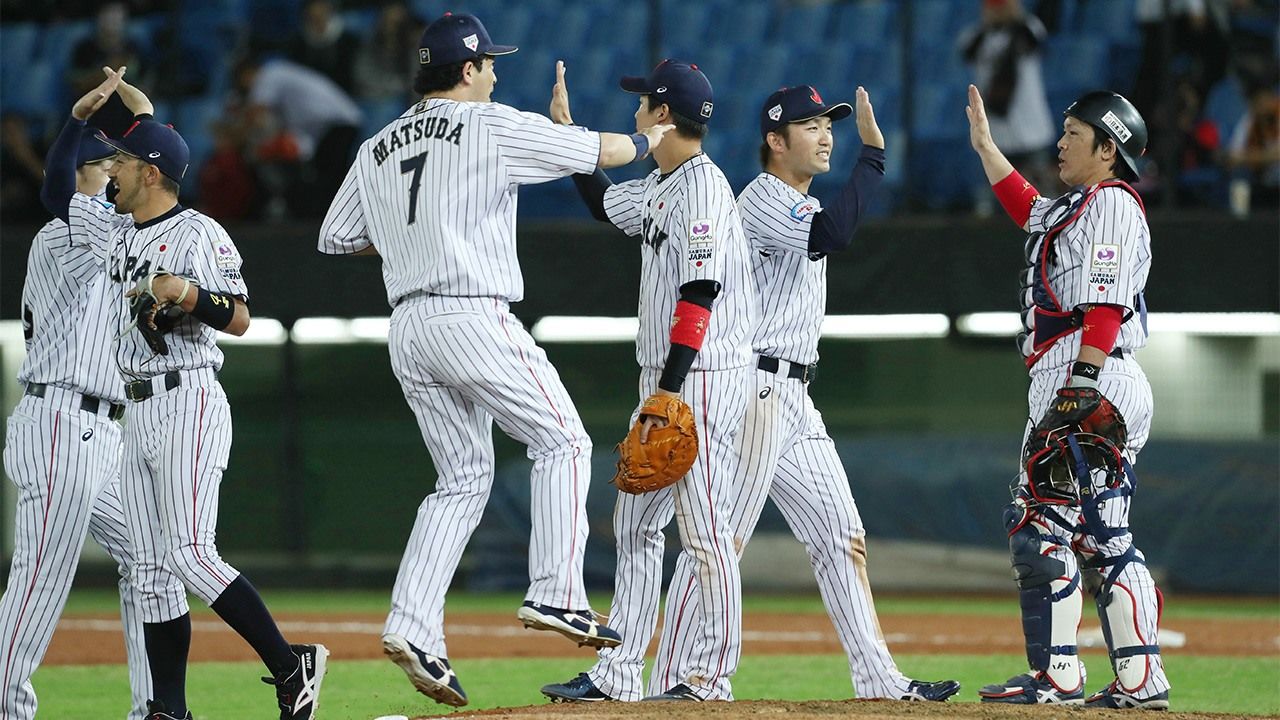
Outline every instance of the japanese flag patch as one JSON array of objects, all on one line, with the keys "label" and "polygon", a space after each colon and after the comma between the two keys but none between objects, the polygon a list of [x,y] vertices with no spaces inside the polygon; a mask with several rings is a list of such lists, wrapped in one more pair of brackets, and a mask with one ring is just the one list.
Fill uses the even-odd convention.
[{"label": "japanese flag patch", "polygon": [[690,224],[687,245],[688,262],[696,268],[700,268],[713,257],[714,249],[714,231],[712,222],[708,219],[695,219]]}]

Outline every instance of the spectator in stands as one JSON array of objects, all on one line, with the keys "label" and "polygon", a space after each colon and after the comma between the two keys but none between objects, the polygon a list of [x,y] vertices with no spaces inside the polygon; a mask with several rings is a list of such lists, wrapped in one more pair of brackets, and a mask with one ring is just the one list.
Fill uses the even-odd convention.
[{"label": "spectator in stands", "polygon": [[[1055,165],[1055,141],[1057,137],[1057,127],[1050,112],[1041,70],[1041,47],[1047,35],[1044,26],[1037,17],[1026,12],[1021,0],[982,0],[981,23],[967,29],[961,36],[959,45],[963,58],[973,69],[975,81],[985,100],[992,136],[1014,166],[1034,185],[1047,193],[1059,185]],[[990,191],[985,179],[975,195],[980,213],[989,213]]]},{"label": "spectator in stands", "polygon": [[39,196],[43,178],[43,151],[35,146],[25,117],[15,114],[6,114],[0,120],[0,206],[3,210],[3,218],[6,222],[24,220],[47,219],[48,213],[42,207]]},{"label": "spectator in stands", "polygon": [[243,98],[247,136],[256,141],[258,159],[271,158],[277,165],[288,166],[288,175],[280,187],[268,184],[267,193],[289,191],[285,199],[292,214],[296,216],[322,215],[343,179],[358,136],[363,114],[353,99],[329,78],[314,70],[283,59],[263,61],[251,58],[240,63],[236,70],[236,84]]},{"label": "spectator in stands", "polygon": [[290,40],[286,49],[286,55],[296,63],[313,69],[328,77],[347,93],[353,90],[353,70],[355,53],[360,43],[359,39],[345,28],[342,18],[335,11],[334,4],[328,0],[307,0],[302,7],[302,24],[298,33]]},{"label": "spectator in stands", "polygon": [[357,97],[368,100],[386,100],[409,97],[413,78],[418,68],[417,44],[423,28],[411,15],[406,3],[398,0],[382,6],[373,34],[367,37],[356,56],[354,73]]},{"label": "spectator in stands", "polygon": [[197,207],[199,211],[220,221],[246,219],[256,211],[255,202],[259,199],[256,179],[252,168],[247,159],[245,126],[225,119],[212,124],[211,130],[214,140],[214,149],[199,171],[198,186],[203,189],[217,189],[213,192],[201,192]]},{"label": "spectator in stands", "polygon": [[[110,2],[100,7],[94,30],[74,47],[66,75],[70,97],[79,97],[95,87],[102,81],[102,68],[128,66],[131,78],[143,77],[140,50],[126,32],[129,15],[126,4],[122,2]],[[116,99],[94,114],[93,125],[112,135],[118,135],[133,122],[133,114]]]},{"label": "spectator in stands", "polygon": [[1229,147],[1229,163],[1245,175],[1249,189],[1249,203],[1254,207],[1268,207],[1273,213],[1280,201],[1280,95],[1274,87],[1263,87],[1253,92],[1250,98],[1249,110],[1234,130]]}]

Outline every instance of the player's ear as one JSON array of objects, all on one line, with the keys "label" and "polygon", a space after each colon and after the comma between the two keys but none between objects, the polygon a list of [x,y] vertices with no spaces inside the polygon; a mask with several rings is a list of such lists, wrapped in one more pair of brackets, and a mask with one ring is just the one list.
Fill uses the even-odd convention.
[{"label": "player's ear", "polygon": [[781,153],[785,151],[787,147],[786,138],[781,135],[780,133],[771,131],[767,134],[766,141],[767,144],[772,151]]}]

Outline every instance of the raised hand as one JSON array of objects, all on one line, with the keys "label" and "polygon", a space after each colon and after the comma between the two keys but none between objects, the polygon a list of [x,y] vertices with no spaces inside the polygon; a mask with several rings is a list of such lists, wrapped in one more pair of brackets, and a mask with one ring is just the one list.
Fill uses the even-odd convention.
[{"label": "raised hand", "polygon": [[[120,78],[116,92],[129,110],[135,115],[154,113],[154,106],[147,96],[139,89],[123,80],[123,72]],[[110,68],[103,68],[105,73],[110,73]]]},{"label": "raised hand", "polygon": [[107,76],[100,85],[91,90],[75,102],[71,111],[74,118],[82,121],[86,120],[105,104],[110,95],[116,91],[127,69],[123,65],[118,71],[107,68],[103,69]]},{"label": "raised hand", "polygon": [[882,149],[886,148],[883,134],[875,120],[874,111],[867,92],[864,87],[858,86],[855,94],[856,120],[861,141],[866,145]]},{"label": "raised hand", "polygon": [[970,84],[968,89],[969,104],[965,107],[970,126],[970,138],[973,149],[980,153],[994,149],[996,144],[992,138],[983,100],[975,85]]},{"label": "raised hand", "polygon": [[573,121],[570,112],[569,99],[565,77],[565,66],[563,61],[556,61],[556,81],[552,90],[552,97],[550,105],[550,117],[556,124],[572,125]]}]

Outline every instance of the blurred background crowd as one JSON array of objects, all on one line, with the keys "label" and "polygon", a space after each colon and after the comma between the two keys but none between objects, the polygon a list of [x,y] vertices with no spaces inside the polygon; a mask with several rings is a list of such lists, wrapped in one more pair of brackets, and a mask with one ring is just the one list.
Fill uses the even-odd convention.
[{"label": "blurred background crowd", "polygon": [[[974,81],[986,97],[997,143],[1046,194],[1060,192],[1054,164],[1063,108],[1089,89],[1106,88],[1126,94],[1147,118],[1151,138],[1140,188],[1150,207],[1200,207],[1239,214],[1275,210],[1280,193],[1280,74],[1277,70],[1280,0],[638,0],[618,3],[587,0],[412,0],[150,0],[38,3],[4,0],[0,4],[0,143],[0,204],[6,223],[43,217],[38,198],[44,152],[63,122],[71,101],[100,80],[102,65],[128,65],[130,78],[156,101],[157,117],[177,127],[191,146],[193,162],[182,188],[184,201],[221,220],[313,218],[323,214],[358,144],[409,106],[418,38],[426,23],[448,10],[474,12],[498,42],[520,45],[519,54],[498,60],[495,100],[545,114],[557,58],[566,60],[576,120],[597,129],[629,131],[635,98],[616,89],[617,76],[642,73],[663,56],[689,59],[705,69],[718,94],[707,149],[739,189],[757,172],[758,106],[769,92],[784,84],[814,84],[829,98],[851,99],[856,85],[867,86],[889,144],[888,188],[879,212],[993,213],[990,194],[968,143],[964,91]],[[544,217],[581,213],[570,189],[562,188],[524,200],[522,211]],[[856,151],[851,130],[833,158],[834,173],[814,185],[814,194],[841,180]],[[94,118],[110,135],[127,128],[127,111],[116,105]]]}]

